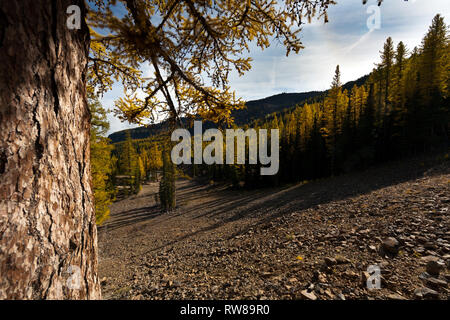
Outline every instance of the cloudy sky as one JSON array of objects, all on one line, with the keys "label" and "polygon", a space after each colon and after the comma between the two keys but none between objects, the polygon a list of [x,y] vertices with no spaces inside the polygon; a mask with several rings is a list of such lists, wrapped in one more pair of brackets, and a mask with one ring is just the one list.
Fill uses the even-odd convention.
[{"label": "cloudy sky", "polygon": [[[419,45],[433,18],[438,12],[446,18],[446,23],[450,25],[450,0],[385,0],[380,8],[376,6],[376,0],[369,0],[365,6],[361,5],[361,0],[337,0],[338,4],[329,9],[329,23],[325,24],[321,21],[314,21],[309,25],[304,26],[301,37],[305,49],[301,50],[298,55],[292,54],[286,57],[284,47],[275,42],[267,49],[262,51],[254,45],[250,54],[253,59],[252,69],[241,77],[234,73],[230,79],[231,86],[239,96],[246,100],[258,99],[284,92],[301,92],[327,89],[331,82],[336,65],[340,65],[343,82],[354,80],[370,72],[379,60],[379,53],[387,37],[391,36],[396,44],[402,40],[410,50]],[[112,108],[116,98],[122,95],[124,89],[119,85],[115,85],[113,89],[104,95],[102,102],[105,108]],[[110,113],[109,118],[111,126],[109,133],[132,127],[130,124],[121,122]]]}]

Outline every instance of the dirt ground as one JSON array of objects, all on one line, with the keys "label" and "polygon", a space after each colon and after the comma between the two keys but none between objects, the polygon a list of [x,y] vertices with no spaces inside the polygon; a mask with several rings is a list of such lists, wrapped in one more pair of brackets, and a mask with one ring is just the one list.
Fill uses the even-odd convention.
[{"label": "dirt ground", "polygon": [[[177,181],[177,209],[171,212],[162,212],[155,201],[158,183],[145,184],[139,194],[112,204],[111,218],[99,229],[100,275],[103,299],[407,299],[448,299],[450,236],[449,226],[450,188],[450,161],[431,157],[392,163],[365,171],[297,185],[248,191],[231,189],[227,186],[202,185],[192,180]],[[372,265],[381,271],[381,289],[367,289],[367,268]],[[434,265],[438,270],[434,275],[427,272]]]}]

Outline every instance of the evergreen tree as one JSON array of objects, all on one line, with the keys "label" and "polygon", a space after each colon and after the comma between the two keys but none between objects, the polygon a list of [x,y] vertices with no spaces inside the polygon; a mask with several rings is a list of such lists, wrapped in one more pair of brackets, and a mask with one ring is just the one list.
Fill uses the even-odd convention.
[{"label": "evergreen tree", "polygon": [[444,98],[446,94],[445,81],[441,81],[448,77],[449,70],[444,68],[448,66],[449,35],[447,27],[442,16],[438,14],[434,18],[430,27],[422,42],[419,68],[420,80],[419,86],[420,94],[420,104],[422,109],[420,113],[424,116],[425,126],[429,131],[424,134],[430,138],[424,143],[431,144],[436,135],[447,135],[448,130],[449,110],[449,106],[444,104]]},{"label": "evergreen tree", "polygon": [[391,37],[388,37],[381,52],[381,62],[379,65],[381,73],[382,73],[381,78],[384,84],[384,115],[389,111],[389,103],[390,105],[389,96],[389,90],[391,85],[392,69],[393,68],[395,52],[393,42]]},{"label": "evergreen tree", "polygon": [[162,152],[163,164],[163,172],[159,187],[159,192],[161,207],[165,210],[170,210],[174,209],[176,205],[175,188],[175,167],[170,158],[170,151],[166,148]]},{"label": "evergreen tree", "polygon": [[324,116],[325,125],[322,129],[323,136],[327,142],[327,146],[330,156],[331,170],[332,174],[336,173],[336,166],[338,155],[338,137],[341,132],[340,114],[343,106],[343,99],[341,88],[340,71],[339,64],[336,68],[331,87],[325,101],[323,118]]},{"label": "evergreen tree", "polygon": [[120,166],[122,174],[128,176],[128,186],[131,193],[137,193],[140,189],[140,184],[141,182],[138,159],[138,155],[134,146],[133,141],[131,137],[130,131],[126,131],[126,139],[123,144],[122,150],[120,156]]},{"label": "evergreen tree", "polygon": [[91,121],[90,142],[91,148],[90,152],[91,158],[91,165],[92,185],[94,197],[95,207],[96,223],[100,225],[109,217],[110,210],[109,207],[113,200],[115,195],[115,188],[111,181],[115,164],[111,157],[112,146],[110,144],[108,139],[104,137],[109,128],[109,124],[106,117],[106,111],[101,105],[97,97],[93,95],[89,95],[88,100],[88,104],[90,108],[91,116]]},{"label": "evergreen tree", "polygon": [[404,74],[406,66],[407,58],[407,48],[401,40],[397,47],[395,55],[394,78],[394,84],[392,96],[392,100],[394,105],[398,112],[402,112],[404,107],[405,99],[405,95],[404,84],[405,86],[404,78]]},{"label": "evergreen tree", "polygon": [[394,149],[397,149],[399,154],[405,154],[408,148],[405,134],[406,114],[407,110],[405,105],[406,101],[405,80],[405,71],[407,63],[407,50],[403,42],[399,42],[395,55],[395,61],[393,79],[393,84],[391,92],[392,110],[390,117],[390,121],[392,126],[389,138],[388,136],[389,153],[395,153]]},{"label": "evergreen tree", "polygon": [[153,143],[150,150],[149,155],[149,168],[151,175],[152,182],[157,180],[157,171],[161,169],[163,167],[163,163],[162,154],[157,144],[158,143]]}]

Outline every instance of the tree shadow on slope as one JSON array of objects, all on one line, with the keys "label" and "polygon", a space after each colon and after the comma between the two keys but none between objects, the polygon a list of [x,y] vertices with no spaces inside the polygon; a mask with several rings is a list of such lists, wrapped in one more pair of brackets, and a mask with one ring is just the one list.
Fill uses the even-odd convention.
[{"label": "tree shadow on slope", "polygon": [[[221,191],[222,197],[218,194],[216,199],[203,203],[199,206],[183,211],[183,214],[199,212],[203,212],[193,216],[193,220],[202,217],[214,218],[218,221],[208,226],[182,236],[169,242],[165,245],[149,251],[156,251],[164,247],[169,246],[201,233],[211,231],[229,223],[246,218],[255,218],[258,224],[263,224],[284,214],[303,210],[320,205],[370,193],[383,188],[403,183],[426,176],[450,173],[450,161],[441,161],[429,156],[425,156],[406,161],[398,161],[369,169],[365,171],[352,173],[288,187],[246,191]],[[253,225],[244,228],[237,233],[233,234],[232,237],[246,233]]]},{"label": "tree shadow on slope", "polygon": [[98,227],[99,232],[106,231],[106,230],[111,231],[120,228],[128,226],[137,224],[148,220],[153,219],[162,214],[158,205],[153,205],[129,210],[114,214],[114,219],[108,222],[103,225]]}]

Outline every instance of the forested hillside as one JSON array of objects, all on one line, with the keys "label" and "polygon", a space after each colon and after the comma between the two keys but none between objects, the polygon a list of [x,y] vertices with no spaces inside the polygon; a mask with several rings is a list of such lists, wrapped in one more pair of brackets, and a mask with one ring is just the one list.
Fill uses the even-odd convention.
[{"label": "forested hillside", "polygon": [[387,39],[380,53],[380,61],[365,81],[350,88],[343,87],[340,80],[342,71],[337,65],[330,90],[315,102],[302,104],[291,110],[270,115],[250,123],[247,127],[280,130],[280,172],[274,177],[260,177],[258,165],[226,165],[204,166],[203,170],[214,180],[245,181],[246,186],[274,185],[321,178],[367,167],[384,161],[413,155],[435,149],[444,149],[449,147],[450,93],[450,61],[449,32],[442,16],[436,15],[420,46],[408,50],[401,40],[396,46],[391,38]]},{"label": "forested hillside", "polygon": [[[326,91],[316,91],[301,93],[283,93],[257,100],[252,100],[245,103],[245,108],[232,111],[232,116],[236,125],[244,125],[258,119],[263,118],[268,115],[275,112],[280,112],[286,109],[292,108],[297,105],[301,105],[308,101],[311,101],[319,98],[327,94],[328,90]],[[124,141],[126,138],[126,132],[130,131],[132,139],[144,139],[162,133],[167,126],[167,122],[163,120],[163,122],[147,126],[124,130],[112,133],[107,137],[114,143]],[[351,81],[343,85],[343,88],[350,89],[355,85],[363,85],[368,76],[364,76],[354,81]],[[204,130],[218,126],[213,123],[209,122],[204,122]],[[183,118],[182,121],[187,123],[187,119]]]},{"label": "forested hillside", "polygon": [[[286,108],[292,107],[307,100],[323,94],[323,92],[309,92],[307,93],[284,93],[261,99],[246,102],[246,108],[232,111],[232,115],[235,124],[242,125],[249,123],[249,120],[257,119],[271,113],[280,111]],[[149,126],[124,130],[110,134],[108,137],[113,143],[120,142],[126,139],[126,132],[129,131],[131,135],[132,139],[142,139],[163,133],[168,126],[167,120],[163,122],[149,125]],[[204,129],[215,127],[218,126],[211,122],[204,122]],[[184,118],[181,120],[187,124],[188,119]]]}]

